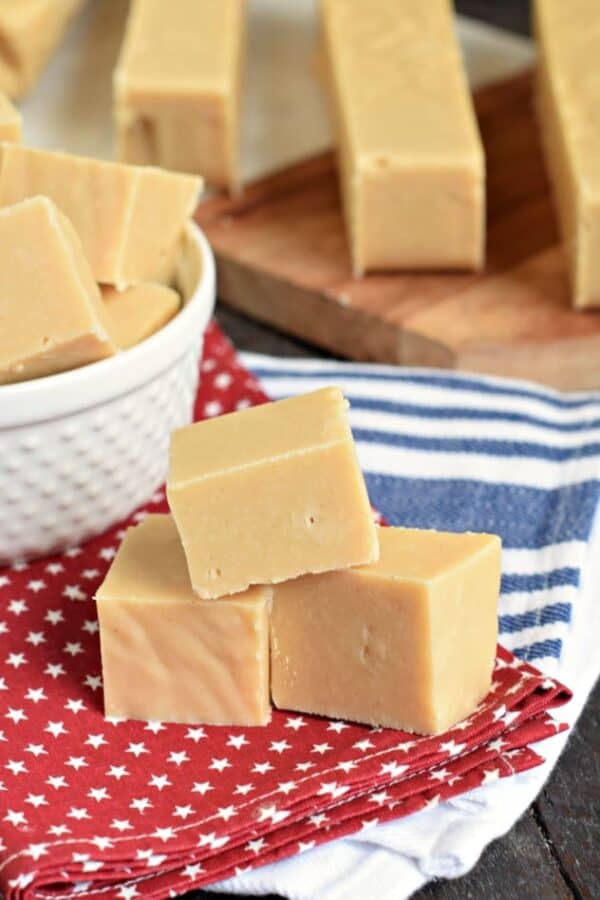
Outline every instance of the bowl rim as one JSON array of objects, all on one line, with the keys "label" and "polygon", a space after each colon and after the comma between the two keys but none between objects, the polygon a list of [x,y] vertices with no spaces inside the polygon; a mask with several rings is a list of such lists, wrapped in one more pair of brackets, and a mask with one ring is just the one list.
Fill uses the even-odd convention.
[{"label": "bowl rim", "polygon": [[189,222],[188,234],[201,255],[201,274],[200,279],[187,304],[161,329],[134,346],[111,357],[70,370],[13,384],[0,385],[0,431],[28,424],[40,423],[96,406],[126,394],[154,378],[181,358],[206,330],[214,309],[216,297],[216,272],[214,256],[206,237],[195,222]]}]

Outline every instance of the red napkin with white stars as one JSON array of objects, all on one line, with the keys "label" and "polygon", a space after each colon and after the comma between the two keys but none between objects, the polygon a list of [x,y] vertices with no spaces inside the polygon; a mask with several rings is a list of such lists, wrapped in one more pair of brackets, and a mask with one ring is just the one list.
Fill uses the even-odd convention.
[{"label": "red napkin with white stars", "polygon": [[[269,726],[256,728],[169,725],[103,718],[98,626],[93,598],[126,528],[147,513],[167,510],[162,489],[130,520],[84,546],[49,559],[0,570],[0,888],[7,897],[61,898],[78,894],[117,898],[173,896],[391,819],[405,816],[485,783],[539,765],[543,759],[530,745],[564,729],[548,712],[571,697],[566,688],[499,648],[492,691],[472,716],[442,736],[431,738],[275,710]],[[239,363],[232,347],[214,324],[207,334],[196,418],[211,416],[267,401],[256,380]]]}]

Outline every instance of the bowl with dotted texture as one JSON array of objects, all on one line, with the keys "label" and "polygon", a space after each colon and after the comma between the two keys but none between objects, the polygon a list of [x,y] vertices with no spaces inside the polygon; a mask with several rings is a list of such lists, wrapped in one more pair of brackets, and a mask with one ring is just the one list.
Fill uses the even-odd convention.
[{"label": "bowl with dotted texture", "polygon": [[58,374],[19,383],[0,386],[0,565],[11,564],[73,547],[118,523],[148,499],[166,478],[170,433],[191,421],[199,377],[199,363],[204,337],[215,303],[215,264],[209,244],[196,225],[188,225],[175,279],[183,298],[181,311],[160,330],[139,344],[108,359]]}]

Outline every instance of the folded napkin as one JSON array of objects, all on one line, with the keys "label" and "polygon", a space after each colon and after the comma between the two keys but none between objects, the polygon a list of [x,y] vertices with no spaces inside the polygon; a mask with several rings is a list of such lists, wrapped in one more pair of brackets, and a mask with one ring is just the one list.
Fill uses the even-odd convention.
[{"label": "folded napkin", "polygon": [[[116,551],[124,524],[99,538],[57,557],[1,571],[0,585],[0,886],[7,897],[59,897],[100,892],[106,897],[167,896],[308,850],[317,845],[435,805],[469,789],[539,765],[543,759],[530,745],[563,730],[548,711],[570,699],[568,690],[527,663],[525,647],[542,644],[554,653],[556,636],[517,646],[521,659],[500,648],[491,693],[470,718],[441,737],[430,738],[275,711],[271,725],[258,729],[177,726],[103,719],[98,627],[92,597]],[[256,379],[244,368],[214,325],[207,338],[196,416],[211,416],[267,400]],[[373,500],[399,501],[403,491],[392,485],[390,472],[372,475],[368,478]],[[483,496],[484,523],[463,508],[454,527],[493,527],[507,511],[489,511]],[[395,517],[431,526],[445,523],[427,519],[427,496],[423,493],[424,510],[402,505]],[[386,423],[374,419],[365,433],[356,433],[362,457],[365,445]],[[166,507],[162,490],[131,521]],[[409,452],[395,431],[389,462]],[[335,369],[326,367],[327,374],[303,381],[303,390],[334,376]],[[512,571],[503,587],[510,593],[519,574]]]}]

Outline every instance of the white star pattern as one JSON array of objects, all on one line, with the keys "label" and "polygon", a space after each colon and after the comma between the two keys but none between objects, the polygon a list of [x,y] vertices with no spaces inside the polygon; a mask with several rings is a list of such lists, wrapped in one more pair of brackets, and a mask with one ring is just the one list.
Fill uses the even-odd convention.
[{"label": "white star pattern", "polygon": [[25,639],[26,641],[34,646],[38,646],[46,641],[44,634],[40,631],[30,631]]},{"label": "white star pattern", "polygon": [[67,812],[67,817],[72,818],[78,820],[87,819],[91,818],[86,808],[71,807],[68,813]]},{"label": "white star pattern", "polygon": [[189,762],[189,758],[188,754],[184,751],[179,752],[171,751],[167,761],[174,764],[179,767],[185,762]]},{"label": "white star pattern", "polygon": [[16,761],[10,760],[5,764],[5,768],[9,769],[13,775],[16,775],[25,773],[28,771],[23,761]]},{"label": "white star pattern", "polygon": [[83,601],[87,599],[87,595],[85,593],[80,587],[79,585],[67,585],[63,591],[63,596],[67,598],[72,601]]},{"label": "white star pattern", "polygon": [[279,793],[280,792],[286,795],[292,791],[297,789],[296,781],[287,781],[285,782],[280,782],[277,789]]},{"label": "white star pattern", "polygon": [[144,797],[142,798],[134,798],[130,803],[130,808],[134,809],[140,813],[144,813],[148,809],[153,807],[152,802],[148,798]]},{"label": "white star pattern", "polygon": [[195,879],[200,873],[204,871],[203,866],[198,863],[193,864],[189,864],[184,867],[183,872],[184,875],[191,879]]},{"label": "white star pattern", "polygon": [[186,738],[192,740],[196,743],[206,737],[206,733],[204,727],[197,727],[193,728],[187,728]]},{"label": "white star pattern", "polygon": [[186,820],[190,816],[194,814],[193,808],[189,804],[184,806],[176,806],[172,815],[177,818],[181,818],[182,820]]},{"label": "white star pattern", "polygon": [[28,589],[35,593],[39,593],[41,591],[46,587],[46,583],[40,579],[30,580],[27,585]]},{"label": "white star pattern", "polygon": [[216,814],[225,821],[227,821],[231,818],[237,814],[235,807],[231,804],[230,806],[219,808]]},{"label": "white star pattern", "polygon": [[162,722],[156,721],[149,721],[145,726],[145,730],[151,731],[154,735],[166,729]]},{"label": "white star pattern", "polygon": [[45,674],[49,675],[54,679],[60,676],[65,674],[65,670],[63,664],[53,664],[49,663],[44,670]]},{"label": "white star pattern", "polygon": [[25,747],[25,751],[31,753],[34,757],[38,757],[42,755],[47,755],[47,751],[44,745],[30,743]]},{"label": "white star pattern", "polygon": [[45,615],[44,620],[55,626],[60,623],[64,621],[64,617],[62,612],[59,608],[55,610],[48,610]]},{"label": "white star pattern", "polygon": [[208,792],[214,789],[212,784],[209,782],[195,782],[192,788],[192,793],[199,793],[203,796]]},{"label": "white star pattern", "polygon": [[110,799],[110,795],[105,787],[100,787],[98,788],[90,788],[87,794],[88,798],[95,800],[96,802],[100,802],[104,800]]},{"label": "white star pattern", "polygon": [[50,733],[53,737],[57,738],[58,736],[63,735],[68,733],[64,726],[64,723],[59,721],[57,722],[49,721],[45,729],[45,731]]},{"label": "white star pattern", "polygon": [[259,839],[249,841],[244,848],[256,854],[260,853],[265,846],[267,842],[262,838],[257,838]]},{"label": "white star pattern", "polygon": [[16,599],[9,602],[8,606],[8,610],[15,615],[19,616],[24,613],[28,610],[28,605],[26,601],[22,599]]},{"label": "white star pattern", "polygon": [[209,766],[209,769],[213,769],[222,772],[226,769],[231,767],[230,761],[226,758],[213,758]]},{"label": "white star pattern", "polygon": [[110,827],[122,832],[133,829],[133,826],[129,820],[121,820],[115,818],[110,825]]},{"label": "white star pattern", "polygon": [[129,753],[135,756],[136,758],[143,754],[150,753],[143,742],[136,743],[130,742],[128,747],[125,752]]},{"label": "white star pattern", "polygon": [[296,731],[303,727],[306,727],[307,724],[305,720],[302,716],[297,716],[295,717],[288,717],[286,723],[286,727],[290,728]]},{"label": "white star pattern", "polygon": [[29,687],[26,694],[26,699],[27,699],[35,703],[37,703],[48,698],[43,688],[33,688]]},{"label": "white star pattern", "polygon": [[250,783],[246,783],[242,784],[237,784],[234,790],[234,794],[245,796],[253,790],[254,790],[254,785]]},{"label": "white star pattern", "polygon": [[395,779],[399,777],[405,773],[409,767],[405,765],[398,764],[395,760],[390,762],[381,764],[380,771],[381,774],[388,775],[390,778]]},{"label": "white star pattern", "polygon": [[151,786],[156,788],[160,791],[172,784],[167,775],[152,775],[148,783],[150,787]]},{"label": "white star pattern", "polygon": [[251,771],[260,774],[264,774],[273,769],[273,766],[267,761],[263,762],[258,762],[253,765]]},{"label": "white star pattern", "polygon": [[24,713],[23,709],[17,709],[9,707],[8,711],[5,715],[5,717],[10,719],[14,724],[18,724],[18,723],[27,719],[27,715]]},{"label": "white star pattern", "polygon": [[46,779],[46,783],[50,786],[56,790],[63,788],[68,788],[68,783],[63,775],[56,776],[50,776]]},{"label": "white star pattern", "polygon": [[27,821],[26,817],[22,811],[14,811],[9,809],[5,815],[2,821],[6,821],[16,827],[23,826],[27,825]]},{"label": "white star pattern", "polygon": [[231,746],[236,749],[240,749],[241,747],[249,744],[249,742],[245,736],[242,734],[240,735],[230,735],[227,741],[227,746]]},{"label": "white star pattern", "polygon": [[10,653],[6,659],[6,664],[11,666],[17,669],[21,666],[27,664],[27,660],[24,654],[20,652],[21,653]]},{"label": "white star pattern", "polygon": [[175,836],[175,832],[173,828],[169,826],[170,827],[159,827],[154,831],[152,836],[157,838],[164,842],[171,839]]},{"label": "white star pattern", "polygon": [[44,795],[35,795],[31,793],[25,798],[25,802],[31,804],[34,808],[38,808],[39,806],[48,805],[48,801]]}]

